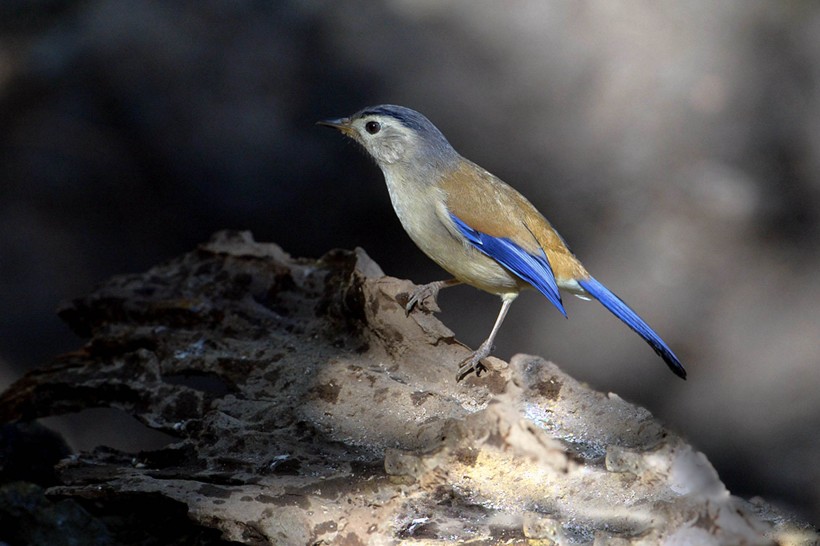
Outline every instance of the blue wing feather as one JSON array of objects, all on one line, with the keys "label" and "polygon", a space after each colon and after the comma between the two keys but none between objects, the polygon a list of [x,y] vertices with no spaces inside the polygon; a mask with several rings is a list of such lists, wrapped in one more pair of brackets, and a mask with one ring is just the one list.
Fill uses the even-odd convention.
[{"label": "blue wing feather", "polygon": [[451,218],[459,231],[477,250],[496,261],[516,275],[537,289],[566,317],[566,314],[555,278],[547,257],[543,250],[540,255],[532,255],[518,245],[507,238],[494,237],[473,229],[455,215],[450,213]]},{"label": "blue wing feather", "polygon": [[665,362],[672,372],[685,380],[686,372],[678,358],[660,337],[624,302],[596,279],[590,278],[578,281],[579,285],[646,341]]}]

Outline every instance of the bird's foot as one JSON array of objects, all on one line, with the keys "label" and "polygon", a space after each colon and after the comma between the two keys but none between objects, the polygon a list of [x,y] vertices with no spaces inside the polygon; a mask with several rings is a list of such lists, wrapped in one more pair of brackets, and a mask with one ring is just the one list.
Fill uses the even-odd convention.
[{"label": "bird's foot", "polygon": [[473,354],[461,362],[456,377],[456,381],[459,382],[471,372],[475,371],[477,377],[488,368],[480,361],[490,355],[492,346],[485,341]]},{"label": "bird's foot", "polygon": [[416,305],[420,309],[427,312],[441,312],[436,300],[439,292],[443,285],[442,281],[438,281],[415,287],[413,291],[407,294],[408,298],[405,307],[405,311],[408,316]]}]

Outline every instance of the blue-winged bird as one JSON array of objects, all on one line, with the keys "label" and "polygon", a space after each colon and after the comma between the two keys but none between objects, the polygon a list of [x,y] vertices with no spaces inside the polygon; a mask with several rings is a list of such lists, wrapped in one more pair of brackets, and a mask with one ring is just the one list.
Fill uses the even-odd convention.
[{"label": "blue-winged bird", "polygon": [[364,147],[382,170],[393,206],[405,230],[420,249],[455,278],[419,286],[410,296],[406,308],[408,312],[427,297],[435,298],[440,289],[462,283],[501,296],[502,306],[489,336],[472,355],[461,363],[457,379],[478,368],[481,360],[490,354],[496,336],[512,302],[524,288],[536,288],[566,317],[559,288],[584,299],[595,298],[645,340],[676,375],[685,379],[686,373],[680,361],[662,339],[624,302],[589,274],[546,218],[521,194],[495,176],[457,153],[438,129],[422,114],[401,106],[381,105],[366,108],[348,117],[322,121],[318,123],[335,128]]}]

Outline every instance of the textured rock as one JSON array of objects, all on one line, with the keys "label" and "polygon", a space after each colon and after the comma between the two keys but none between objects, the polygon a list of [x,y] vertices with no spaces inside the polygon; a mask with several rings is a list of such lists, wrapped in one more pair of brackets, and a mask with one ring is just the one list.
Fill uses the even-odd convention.
[{"label": "textured rock", "polygon": [[608,544],[799,544],[819,540],[814,530],[773,510],[759,499],[748,502],[730,495],[704,455],[667,430],[648,413],[613,394],[594,392],[540,358],[517,354],[509,364],[490,358],[491,370],[456,384],[455,369],[470,352],[430,313],[423,309],[406,316],[402,304],[413,284],[386,276],[363,251],[333,251],[316,261],[292,258],[275,245],[254,242],[248,233],[222,232],[197,250],[142,274],[116,277],[62,309],[61,315],[76,332],[91,339],[84,347],[17,381],[0,399],[0,421],[28,420],[99,406],[119,408],[177,440],[162,449],[133,455],[103,448],[64,459],[58,469],[59,484],[46,491],[50,498],[82,502],[93,515],[95,502],[160,497],[186,507],[188,517],[201,526],[220,530],[225,539],[254,544],[380,544],[397,542],[440,543],[459,541]]}]

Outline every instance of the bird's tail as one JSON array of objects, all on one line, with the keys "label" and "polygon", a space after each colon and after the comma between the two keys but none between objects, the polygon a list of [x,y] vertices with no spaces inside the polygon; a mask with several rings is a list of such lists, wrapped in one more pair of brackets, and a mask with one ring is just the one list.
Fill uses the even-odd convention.
[{"label": "bird's tail", "polygon": [[685,380],[686,372],[678,358],[666,344],[629,306],[602,284],[592,277],[577,282],[588,294],[596,299],[605,307],[645,340],[665,362],[672,372]]}]

